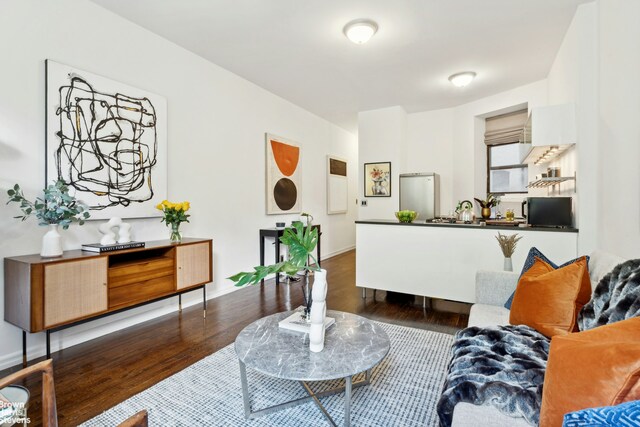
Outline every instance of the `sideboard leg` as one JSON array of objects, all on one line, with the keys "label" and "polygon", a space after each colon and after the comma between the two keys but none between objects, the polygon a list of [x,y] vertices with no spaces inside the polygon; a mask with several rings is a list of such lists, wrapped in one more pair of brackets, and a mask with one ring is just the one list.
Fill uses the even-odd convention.
[{"label": "sideboard leg", "polygon": [[427,297],[425,296],[423,296],[423,309],[426,309],[427,305],[426,301],[427,299]]},{"label": "sideboard leg", "polygon": [[366,297],[366,288],[362,288],[362,298],[365,299]]},{"label": "sideboard leg", "polygon": [[51,358],[50,343],[50,334],[51,334],[50,330],[46,330],[46,358],[49,359]]},{"label": "sideboard leg", "polygon": [[206,285],[203,285],[203,318],[206,318],[207,302],[206,289]]},{"label": "sideboard leg", "polygon": [[22,330],[22,347],[23,363],[23,367],[27,367],[27,340],[26,331]]},{"label": "sideboard leg", "polygon": [[180,294],[178,295],[179,301],[179,312],[182,312],[182,297],[181,299],[182,294]]}]

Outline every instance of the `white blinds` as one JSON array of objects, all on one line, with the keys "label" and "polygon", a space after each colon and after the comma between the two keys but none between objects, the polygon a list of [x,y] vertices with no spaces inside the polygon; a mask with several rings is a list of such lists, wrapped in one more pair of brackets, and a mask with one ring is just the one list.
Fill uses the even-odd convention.
[{"label": "white blinds", "polygon": [[485,122],[485,145],[497,145],[516,142],[519,142],[519,138],[527,119],[527,109],[522,110],[498,116],[487,118]]}]

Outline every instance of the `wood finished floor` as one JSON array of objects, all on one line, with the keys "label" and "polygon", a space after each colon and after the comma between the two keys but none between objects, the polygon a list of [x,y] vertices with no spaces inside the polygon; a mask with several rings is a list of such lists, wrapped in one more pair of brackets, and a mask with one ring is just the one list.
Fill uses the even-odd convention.
[{"label": "wood finished floor", "polygon": [[[301,305],[303,299],[300,284],[274,286],[269,281],[263,286],[249,287],[209,301],[206,320],[202,317],[201,304],[174,313],[53,353],[55,385],[60,426],[75,426],[232,343],[239,332],[251,322],[270,314],[291,309]],[[329,292],[327,302],[330,309],[355,313],[374,320],[448,333],[452,333],[467,325],[469,307],[465,304],[448,304],[450,312],[422,309],[422,299],[378,291],[374,301],[372,291],[367,291],[367,298],[362,300],[361,289],[355,287],[355,251],[351,251],[323,261],[323,266],[328,272]],[[32,426],[41,425],[40,379],[32,379],[25,383],[32,393],[29,415]],[[16,367],[0,372],[0,378],[22,367]]]}]

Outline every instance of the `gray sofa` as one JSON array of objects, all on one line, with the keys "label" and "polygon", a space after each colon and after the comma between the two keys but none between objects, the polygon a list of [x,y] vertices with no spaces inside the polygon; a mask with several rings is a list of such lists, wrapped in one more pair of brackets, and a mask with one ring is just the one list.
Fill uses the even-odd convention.
[{"label": "gray sofa", "polygon": [[[509,310],[504,307],[505,302],[514,291],[519,277],[519,273],[488,271],[478,271],[476,275],[476,303],[472,306],[469,318],[468,326],[484,327],[496,325],[509,325]],[[506,415],[490,405],[480,406],[462,402],[457,404],[454,408],[452,426],[457,427],[476,427],[480,426],[503,427],[527,427],[531,426],[522,418],[514,418]],[[625,260],[604,251],[596,251],[590,256],[589,271],[593,290],[602,277]]]}]

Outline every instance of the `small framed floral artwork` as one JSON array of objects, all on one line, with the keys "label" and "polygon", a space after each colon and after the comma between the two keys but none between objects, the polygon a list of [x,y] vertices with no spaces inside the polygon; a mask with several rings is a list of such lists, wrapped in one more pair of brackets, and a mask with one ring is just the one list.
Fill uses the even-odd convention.
[{"label": "small framed floral artwork", "polygon": [[391,162],[380,162],[378,163],[364,163],[364,197],[391,197]]}]

